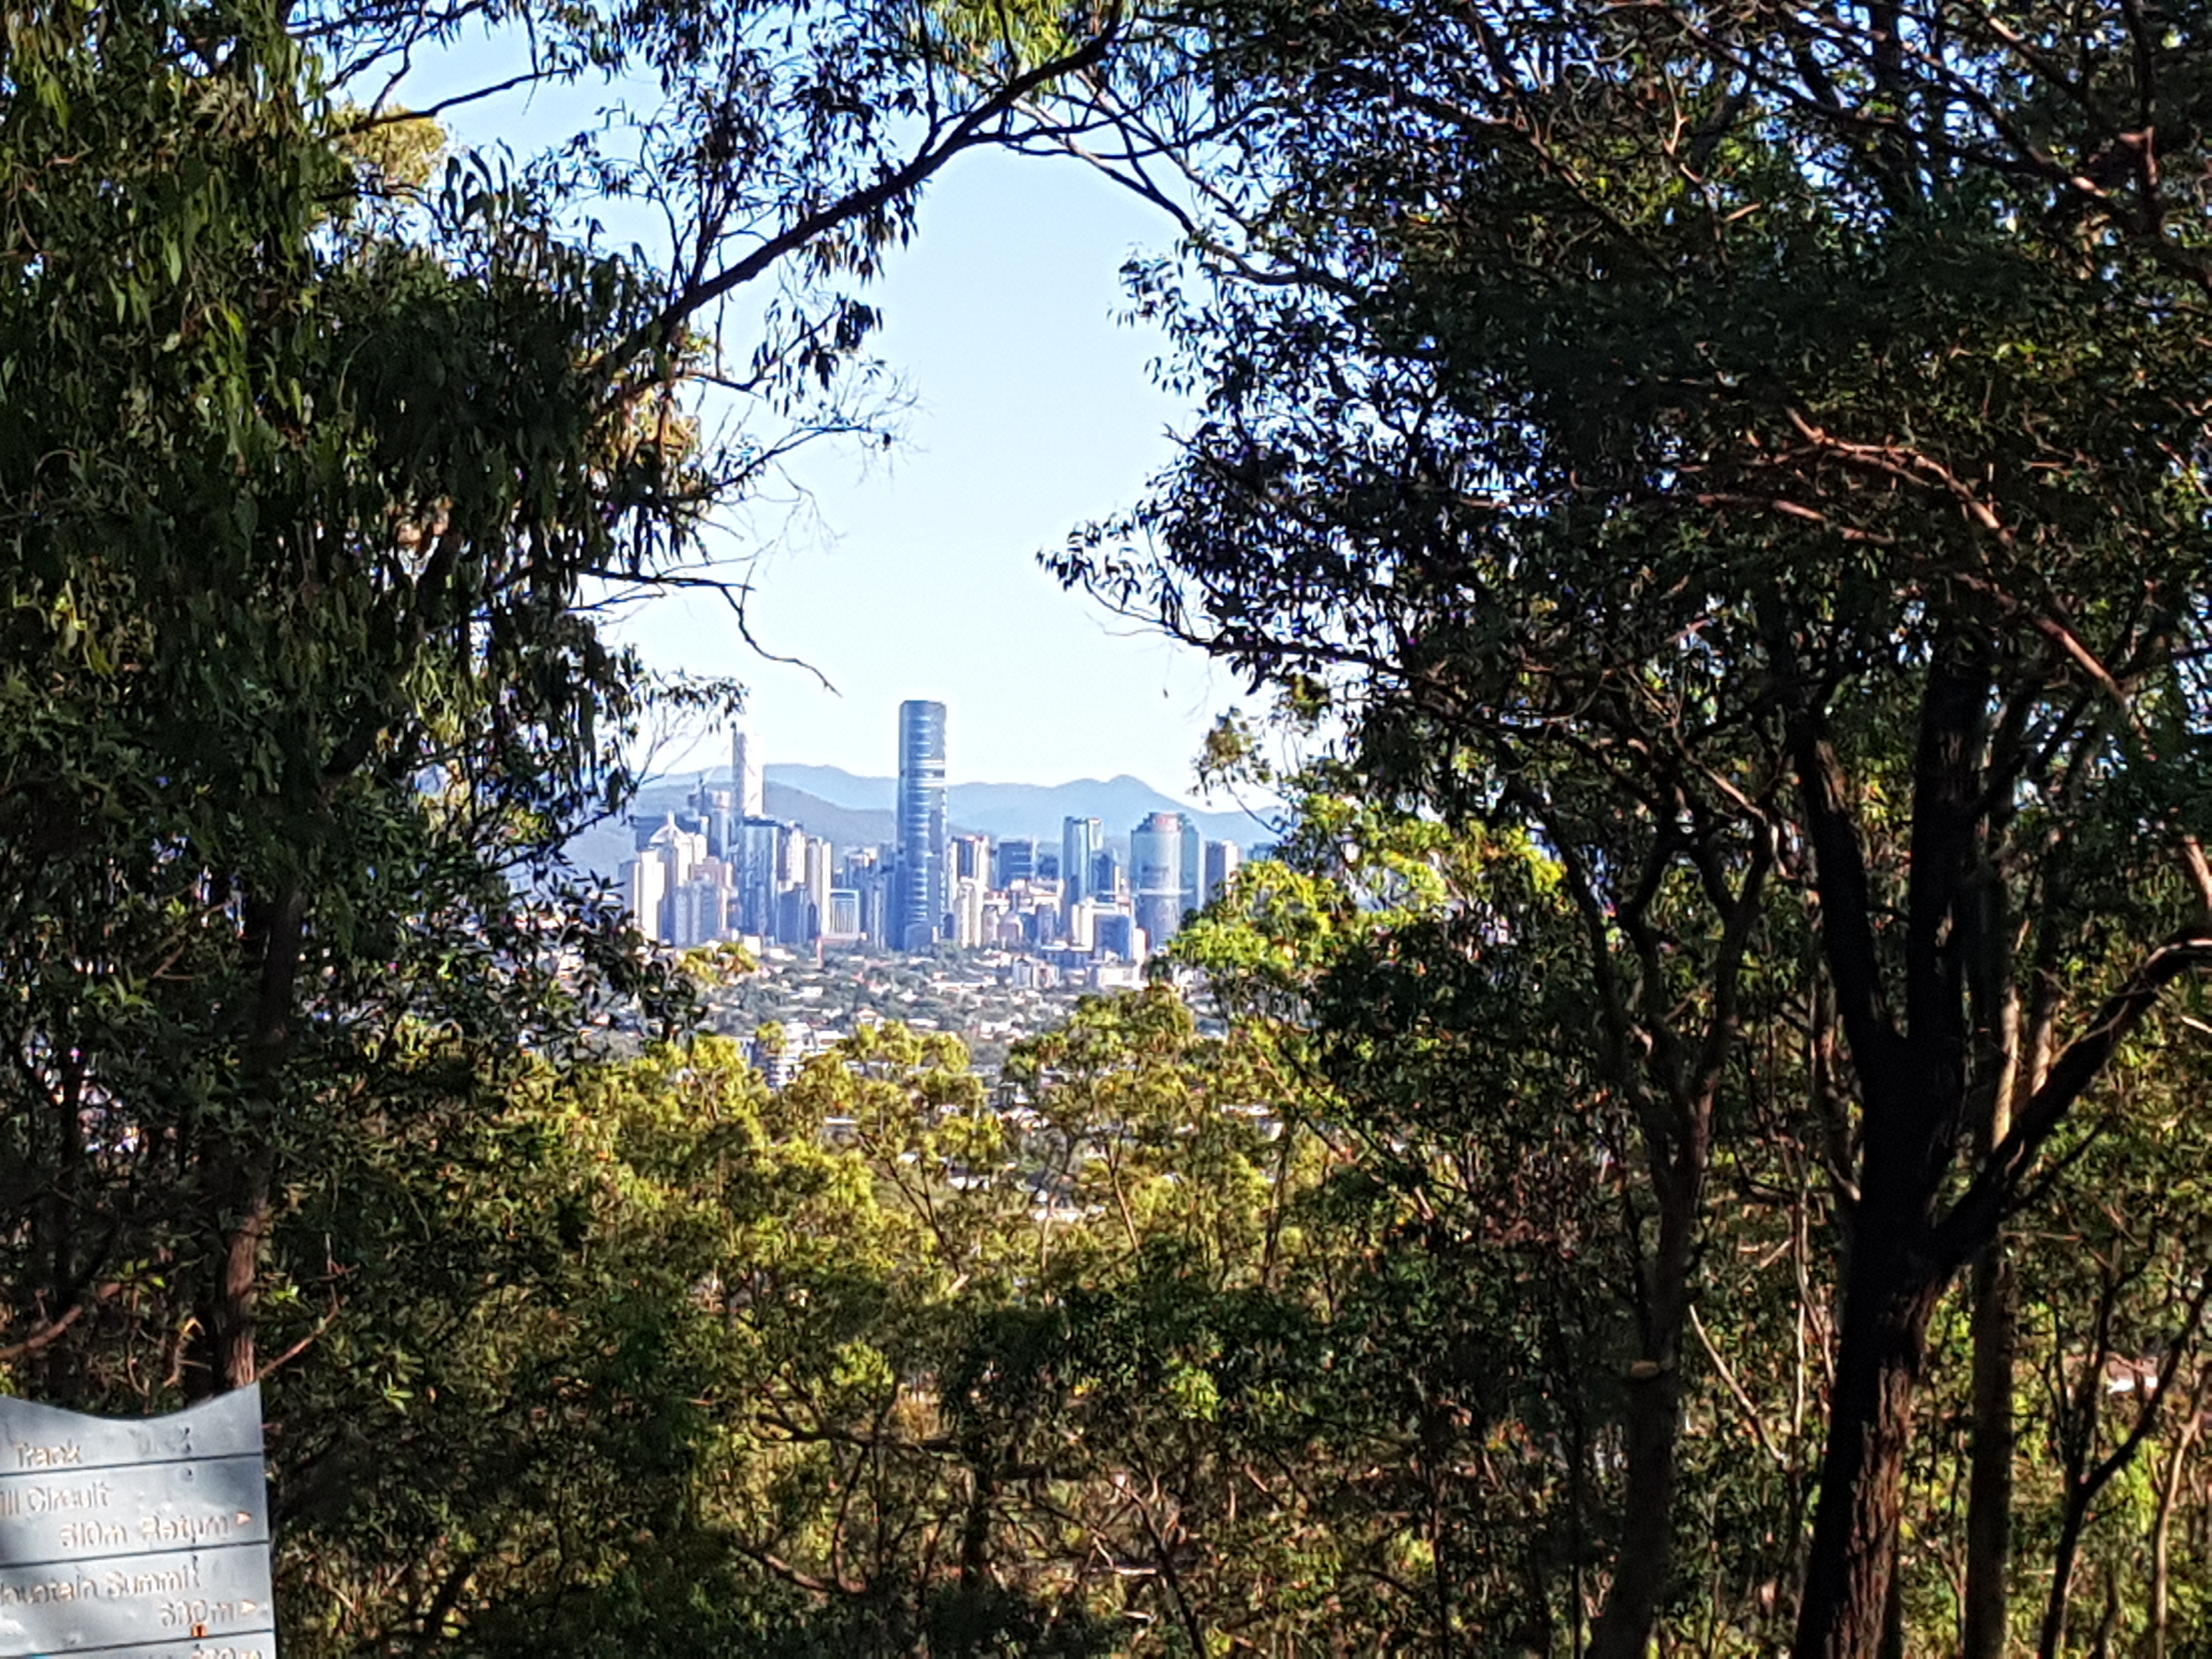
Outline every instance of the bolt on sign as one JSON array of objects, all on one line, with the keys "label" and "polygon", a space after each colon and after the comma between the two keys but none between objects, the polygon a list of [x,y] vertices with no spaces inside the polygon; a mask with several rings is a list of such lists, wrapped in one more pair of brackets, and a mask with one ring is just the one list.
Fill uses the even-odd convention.
[{"label": "bolt on sign", "polygon": [[99,1659],[276,1659],[258,1387],[231,1392],[167,1417],[134,1420],[95,1418],[14,1399],[0,1399],[0,1659],[39,1659],[64,1655]]}]

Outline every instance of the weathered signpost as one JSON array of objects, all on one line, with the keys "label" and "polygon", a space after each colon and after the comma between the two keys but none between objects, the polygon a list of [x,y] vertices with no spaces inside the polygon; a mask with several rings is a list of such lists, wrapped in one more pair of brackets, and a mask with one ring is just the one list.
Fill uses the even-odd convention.
[{"label": "weathered signpost", "polygon": [[276,1659],[258,1389],[252,1388],[223,1395],[185,1412],[147,1420],[94,1418],[13,1399],[0,1399],[0,1659],[79,1654],[106,1659]]}]

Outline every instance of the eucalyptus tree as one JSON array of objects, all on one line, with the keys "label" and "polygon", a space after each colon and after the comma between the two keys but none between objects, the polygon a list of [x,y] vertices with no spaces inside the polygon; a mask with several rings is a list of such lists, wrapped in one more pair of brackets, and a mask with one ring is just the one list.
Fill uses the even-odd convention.
[{"label": "eucalyptus tree", "polygon": [[[1179,331],[1204,416],[1139,519],[1074,540],[1057,568],[1334,719],[1368,788],[1430,811],[1526,829],[1559,858],[1584,923],[1580,980],[1638,1124],[1656,1233],[1649,1305],[1690,1310],[1711,1162],[1749,1024],[1777,1021],[1802,1056],[1804,1138],[1826,1146],[1842,1310],[1826,1448],[1798,1609],[1798,1653],[1870,1655],[1884,1639],[1909,1434],[1936,1306],[1970,1263],[1987,1264],[1968,1648],[2003,1645],[2009,1445],[2003,1230],[2107,1110],[2102,1082],[2212,957],[2203,779],[2208,531],[2202,470],[2207,399],[2203,20],[2140,7],[1404,5],[1304,11],[1259,2],[1221,8],[1200,50],[1243,125],[1193,160],[1191,269],[1153,270],[1139,298]],[[1663,1598],[1679,1406],[1659,1397],[1644,1437],[1648,1532],[1617,1561],[1598,1650],[1640,1653]],[[1657,1396],[1680,1364],[1680,1321],[1655,1322],[1641,1373]]]},{"label": "eucalyptus tree", "polygon": [[[602,899],[561,893],[560,842],[626,795],[638,723],[669,697],[726,708],[733,685],[658,685],[605,629],[611,600],[684,584],[740,582],[702,561],[708,516],[752,492],[794,439],[860,424],[851,393],[872,312],[835,284],[866,276],[911,229],[916,191],[957,155],[1054,128],[1046,92],[1106,58],[1123,19],[881,7],[509,7],[66,1],[10,14],[0,41],[0,567],[9,599],[0,616],[0,951],[6,961],[9,1063],[0,1090],[0,1360],[58,1398],[157,1400],[246,1383],[328,1329],[359,1269],[285,1224],[342,1142],[472,1084],[473,1070],[400,1063],[422,1028],[459,1033],[494,1066],[573,1043],[615,998],[678,993]],[[503,28],[524,81],[576,90],[617,74],[630,106],[514,164],[459,155],[440,167],[389,83],[420,55],[468,50],[479,24]],[[667,228],[657,246],[617,253],[592,218],[609,200],[645,204]]]}]

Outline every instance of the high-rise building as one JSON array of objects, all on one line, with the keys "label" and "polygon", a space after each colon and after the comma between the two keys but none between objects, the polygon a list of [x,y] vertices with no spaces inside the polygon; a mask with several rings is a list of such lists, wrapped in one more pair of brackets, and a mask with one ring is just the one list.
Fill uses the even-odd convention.
[{"label": "high-rise building", "polygon": [[668,865],[657,849],[641,850],[638,857],[624,861],[620,870],[625,907],[642,936],[651,942],[665,939],[665,912],[668,892]]},{"label": "high-rise building", "polygon": [[946,872],[948,883],[964,878],[971,878],[988,883],[989,874],[990,845],[988,837],[980,835],[955,836],[948,842],[949,853]]},{"label": "high-rise building", "polygon": [[725,934],[729,888],[726,867],[720,860],[710,856],[695,865],[688,879],[671,890],[666,902],[670,920],[667,941],[682,947],[713,943]]},{"label": "high-rise building", "polygon": [[849,848],[845,856],[843,886],[857,896],[857,933],[879,944],[888,944],[888,919],[891,884],[892,862],[887,848],[881,854],[875,848]]},{"label": "high-rise building", "polygon": [[1018,882],[1033,880],[1036,872],[1036,843],[1032,837],[1007,837],[997,842],[995,885],[1002,889],[1011,888]]},{"label": "high-rise building", "polygon": [[791,826],[781,821],[762,817],[747,817],[735,830],[736,853],[733,884],[736,892],[741,932],[771,939],[777,928],[776,900],[781,889],[781,855]]},{"label": "high-rise building", "polygon": [[1111,848],[1102,848],[1092,858],[1086,897],[1107,908],[1112,908],[1124,896],[1121,861]]},{"label": "high-rise building", "polygon": [[962,877],[957,882],[953,897],[952,938],[963,948],[974,949],[985,943],[985,902],[987,890],[985,882],[977,877]]},{"label": "high-rise building", "polygon": [[912,700],[902,702],[899,713],[899,769],[896,809],[899,844],[898,871],[891,922],[894,946],[907,950],[927,950],[943,928],[947,911],[945,783],[946,732],[945,706],[940,702]]},{"label": "high-rise building", "polygon": [[1203,843],[1196,824],[1185,817],[1182,836],[1179,868],[1183,912],[1197,911],[1203,901]]},{"label": "high-rise building", "polygon": [[1178,928],[1188,904],[1182,866],[1188,826],[1179,813],[1154,812],[1140,822],[1130,836],[1135,921],[1154,950],[1163,949]]},{"label": "high-rise building", "polygon": [[831,844],[824,839],[810,837],[805,848],[805,884],[810,902],[813,908],[817,936],[827,930],[832,888]]},{"label": "high-rise building", "polygon": [[1201,903],[1210,903],[1224,891],[1241,866],[1241,852],[1237,843],[1227,842],[1207,842],[1204,849],[1204,882],[1201,896]]},{"label": "high-rise building", "polygon": [[1097,896],[1092,879],[1094,861],[1104,845],[1103,824],[1098,818],[1070,817],[1064,818],[1060,866],[1064,904],[1069,908]]},{"label": "high-rise building", "polygon": [[761,749],[750,732],[740,726],[732,733],[732,788],[735,796],[734,811],[740,818],[765,817],[763,764]]},{"label": "high-rise building", "polygon": [[726,860],[732,856],[734,805],[733,792],[730,788],[712,785],[703,778],[687,801],[689,813],[706,834],[709,855]]},{"label": "high-rise building", "polygon": [[1128,914],[1122,912],[1097,914],[1093,922],[1095,950],[1098,955],[1115,957],[1125,962],[1135,962],[1146,948],[1146,941],[1143,931]]}]

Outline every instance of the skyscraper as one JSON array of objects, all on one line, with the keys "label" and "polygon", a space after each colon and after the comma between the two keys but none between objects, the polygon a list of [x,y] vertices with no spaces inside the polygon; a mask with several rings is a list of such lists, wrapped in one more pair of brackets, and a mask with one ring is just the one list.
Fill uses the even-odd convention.
[{"label": "skyscraper", "polygon": [[1032,837],[1004,837],[998,842],[996,850],[995,886],[1010,889],[1017,883],[1034,880],[1036,877],[1036,842]]},{"label": "skyscraper", "polygon": [[1163,950],[1179,927],[1188,905],[1182,866],[1187,826],[1182,814],[1156,811],[1141,821],[1131,835],[1131,859],[1136,925],[1146,934],[1152,951]]},{"label": "skyscraper", "polygon": [[752,735],[741,726],[732,732],[732,788],[735,793],[734,811],[739,818],[764,817],[764,779],[762,752]]},{"label": "skyscraper", "polygon": [[703,825],[709,854],[719,859],[730,860],[734,840],[733,825],[736,816],[732,790],[711,785],[703,778],[687,802],[690,815]]},{"label": "skyscraper", "polygon": [[893,945],[906,950],[926,950],[941,929],[947,909],[945,785],[946,708],[939,702],[913,700],[902,702],[899,713],[899,770],[896,802],[900,863],[893,908]]},{"label": "skyscraper", "polygon": [[1201,897],[1203,902],[1212,902],[1227,886],[1241,866],[1241,853],[1237,844],[1229,842],[1206,842],[1204,849],[1204,884]]},{"label": "skyscraper", "polygon": [[1069,907],[1096,896],[1091,880],[1093,861],[1104,845],[1103,825],[1099,818],[1068,817],[1064,819],[1060,869],[1061,873],[1063,903]]}]

